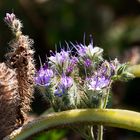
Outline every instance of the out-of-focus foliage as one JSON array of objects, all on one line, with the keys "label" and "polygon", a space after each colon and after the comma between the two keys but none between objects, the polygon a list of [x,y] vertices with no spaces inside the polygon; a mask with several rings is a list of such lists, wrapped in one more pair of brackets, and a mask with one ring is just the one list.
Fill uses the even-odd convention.
[{"label": "out-of-focus foliage", "polygon": [[62,130],[52,130],[52,131],[47,133],[45,132],[41,134],[40,135],[33,138],[32,140],[60,140],[65,137],[66,133],[66,131]]},{"label": "out-of-focus foliage", "polygon": [[[139,45],[140,39],[140,16],[138,17],[131,17],[123,18],[118,20],[114,23],[113,24],[106,33],[106,37],[105,40],[104,45],[108,47],[109,53],[110,56],[114,56],[114,55],[118,54],[118,55],[123,53],[123,52],[129,48],[133,47],[133,45]],[[111,53],[110,51],[111,48]]]},{"label": "out-of-focus foliage", "polygon": [[[6,43],[9,39],[8,37],[11,37],[2,20],[6,12],[14,11],[19,18],[23,21],[25,27],[24,32],[29,34],[35,41],[35,47],[37,52],[41,57],[44,61],[46,53],[48,53],[50,49],[55,49],[55,43],[59,44],[61,41],[63,45],[65,41],[79,41],[83,40],[84,32],[86,35],[87,40],[90,33],[94,36],[95,44],[102,45],[105,49],[110,51],[110,45],[113,51],[119,51],[119,49],[130,47],[134,43],[139,42],[139,32],[140,4],[137,0],[131,1],[133,0],[126,0],[122,1],[114,0],[87,0],[89,1],[81,0],[60,0],[57,2],[54,0],[16,0],[12,1],[6,0],[0,0],[0,10],[1,14],[0,26],[1,33],[0,34],[0,43],[2,51],[1,52],[1,56],[5,50]],[[7,36],[8,38],[3,38],[3,36]],[[117,54],[116,52],[112,54]]]},{"label": "out-of-focus foliage", "polygon": [[[38,54],[40,56],[43,63],[46,59],[46,54],[49,55],[49,50],[55,50],[55,44],[59,44],[60,41],[63,47],[65,41],[82,42],[84,34],[86,34],[86,42],[89,42],[89,34],[92,34],[94,40],[94,44],[98,45],[106,50],[106,54],[112,58],[120,55],[121,61],[128,60],[133,63],[139,62],[140,36],[140,4],[139,0],[121,0],[123,1],[115,0],[58,0],[60,1],[52,0],[0,0],[0,54],[0,60],[2,61],[6,52],[8,48],[7,42],[13,37],[3,22],[3,18],[6,12],[14,12],[22,21],[24,25],[24,33],[29,35],[35,42],[34,46],[36,51],[36,56],[35,54],[37,68],[39,65]],[[140,88],[139,84],[140,80],[137,79],[130,82],[129,91],[125,88],[127,84],[123,84],[117,83],[113,88],[114,93],[112,97],[113,101],[112,105],[118,108],[122,108],[131,109],[135,106],[135,110],[140,111],[140,102],[139,104],[140,96]],[[105,133],[107,140],[114,139],[118,140],[123,136],[123,139],[128,139],[127,134],[125,138],[125,136],[120,134],[124,130],[116,129],[108,129]],[[36,92],[35,93],[36,100],[38,104],[34,103],[35,112],[39,112],[44,109],[48,106],[45,99],[43,99],[42,95]],[[136,134],[132,134],[130,137]],[[138,140],[140,137],[138,134]]]}]

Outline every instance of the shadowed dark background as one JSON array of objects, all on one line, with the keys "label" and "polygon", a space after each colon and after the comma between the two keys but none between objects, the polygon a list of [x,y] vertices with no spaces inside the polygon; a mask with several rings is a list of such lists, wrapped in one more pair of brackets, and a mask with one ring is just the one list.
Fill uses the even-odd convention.
[{"label": "shadowed dark background", "polygon": [[[140,62],[140,0],[122,0],[124,1],[115,0],[58,0],[1,0],[0,4],[0,60],[3,61],[5,60],[4,54],[8,51],[8,42],[12,39],[12,35],[3,20],[6,12],[14,12],[16,15],[22,22],[24,26],[23,32],[28,35],[35,41],[34,47],[36,51],[35,57],[37,69],[39,66],[39,61],[38,56],[40,56],[43,63],[44,63],[46,59],[46,55],[49,55],[49,50],[55,50],[55,44],[59,47],[60,42],[62,46],[66,46],[65,41],[79,42],[83,42],[83,37],[85,33],[87,45],[90,40],[89,34],[93,36],[94,44],[101,47],[105,48],[105,57],[112,59],[116,57],[122,62],[126,61],[130,61],[131,64],[136,64]],[[112,102],[110,102],[109,107],[135,110],[140,112],[140,79],[137,78],[127,83],[116,82],[113,86]],[[119,129],[113,128],[109,128],[105,127],[105,140],[140,140],[140,134],[130,131]],[[79,140],[82,139],[76,134],[70,130],[65,131],[61,130],[62,131],[54,131],[50,133],[46,134],[44,133],[37,137],[32,140]],[[48,105],[45,101],[40,93],[37,90],[35,93],[35,99],[32,106],[33,108],[33,113],[37,115],[43,113]]]}]

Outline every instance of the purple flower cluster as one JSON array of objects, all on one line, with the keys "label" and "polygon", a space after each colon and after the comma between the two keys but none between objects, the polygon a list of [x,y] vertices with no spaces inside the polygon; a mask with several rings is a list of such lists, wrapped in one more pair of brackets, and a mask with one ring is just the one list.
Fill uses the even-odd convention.
[{"label": "purple flower cluster", "polygon": [[35,78],[36,84],[48,87],[51,83],[53,81],[52,85],[55,87],[54,95],[58,95],[59,96],[65,93],[66,90],[72,86],[73,82],[73,78],[70,76],[73,71],[74,71],[74,66],[75,68],[78,61],[77,57],[73,56],[71,56],[70,51],[66,51],[63,49],[62,48],[61,52],[56,52],[56,53],[51,55],[48,60],[49,69],[45,67],[43,67],[37,72],[37,76]]},{"label": "purple flower cluster", "polygon": [[[103,49],[102,49],[98,47],[93,47],[93,43],[90,43],[88,46],[80,44],[81,45],[75,45],[74,47],[77,51],[77,53],[73,56],[70,50],[66,51],[63,49],[59,52],[57,52],[53,54],[49,57],[48,62],[49,68],[41,67],[41,69],[37,72],[37,76],[35,78],[36,84],[48,87],[49,85],[53,85],[53,94],[58,96],[62,96],[64,94],[69,90],[70,90],[73,85],[80,85],[84,88],[86,86],[88,90],[97,91],[101,91],[101,90],[110,86],[112,76],[115,74],[115,70],[117,66],[117,60],[109,62],[107,61],[103,61],[102,52],[103,54]],[[79,75],[81,80],[83,82],[77,81],[74,79],[78,79]],[[90,69],[87,72],[86,74],[86,69]],[[85,70],[84,74],[82,72]]]},{"label": "purple flower cluster", "polygon": [[114,77],[115,71],[115,67],[116,67],[113,63],[113,61],[109,63],[110,62],[104,61],[100,67],[96,70],[92,76],[93,77],[87,78],[87,88],[88,86],[89,90],[98,91],[103,89],[109,87],[110,84],[112,79],[111,79],[113,75]]},{"label": "purple flower cluster", "polygon": [[97,63],[103,60],[102,56],[103,50],[102,48],[97,47],[93,47],[93,43],[91,40],[91,42],[88,46],[81,44],[77,44],[79,45],[74,46],[77,51],[77,52],[79,59],[80,63],[82,63],[84,67],[89,68],[96,64]]}]

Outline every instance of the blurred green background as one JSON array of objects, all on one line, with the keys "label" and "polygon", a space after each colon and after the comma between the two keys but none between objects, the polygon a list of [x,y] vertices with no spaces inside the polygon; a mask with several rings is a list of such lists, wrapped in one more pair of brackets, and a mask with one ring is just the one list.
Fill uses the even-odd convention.
[{"label": "blurred green background", "polygon": [[[36,52],[35,56],[37,68],[39,68],[39,63],[38,56],[40,56],[43,63],[46,59],[46,55],[49,55],[49,50],[55,50],[55,44],[59,47],[59,43],[62,46],[66,46],[65,41],[79,42],[83,42],[84,34],[86,38],[87,45],[90,40],[90,35],[93,35],[94,45],[96,45],[105,48],[105,55],[108,59],[112,59],[118,57],[121,62],[128,61],[132,64],[136,64],[140,62],[140,0],[72,0],[0,0],[0,60],[3,61],[5,60],[4,54],[8,51],[8,42],[12,39],[12,35],[3,20],[6,12],[14,12],[21,20],[24,25],[23,32],[33,38],[35,43],[34,46]],[[108,107],[131,109],[140,112],[140,79],[138,78],[126,83],[116,82],[112,89],[113,93],[112,97],[109,97],[113,100]],[[109,128],[105,127],[105,136],[104,140],[140,140],[140,134],[125,130],[113,128]],[[41,134],[37,137],[31,139],[35,140],[82,140],[79,136],[70,130],[65,131],[63,130],[58,130],[46,134],[46,133]],[[50,108],[48,104],[43,97],[41,93],[37,89],[35,93],[35,98],[32,106],[33,110],[32,114],[36,116],[44,112],[46,108]]]}]

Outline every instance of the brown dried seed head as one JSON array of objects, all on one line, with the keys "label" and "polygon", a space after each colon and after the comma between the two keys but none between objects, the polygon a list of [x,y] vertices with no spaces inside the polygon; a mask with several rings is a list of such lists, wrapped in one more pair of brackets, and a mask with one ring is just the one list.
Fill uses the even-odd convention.
[{"label": "brown dried seed head", "polygon": [[0,139],[1,139],[12,132],[17,126],[18,128],[18,113],[17,113],[19,108],[20,102],[20,100],[18,92],[18,86],[17,82],[16,75],[15,71],[9,68],[4,64],[6,63],[0,63]]}]

